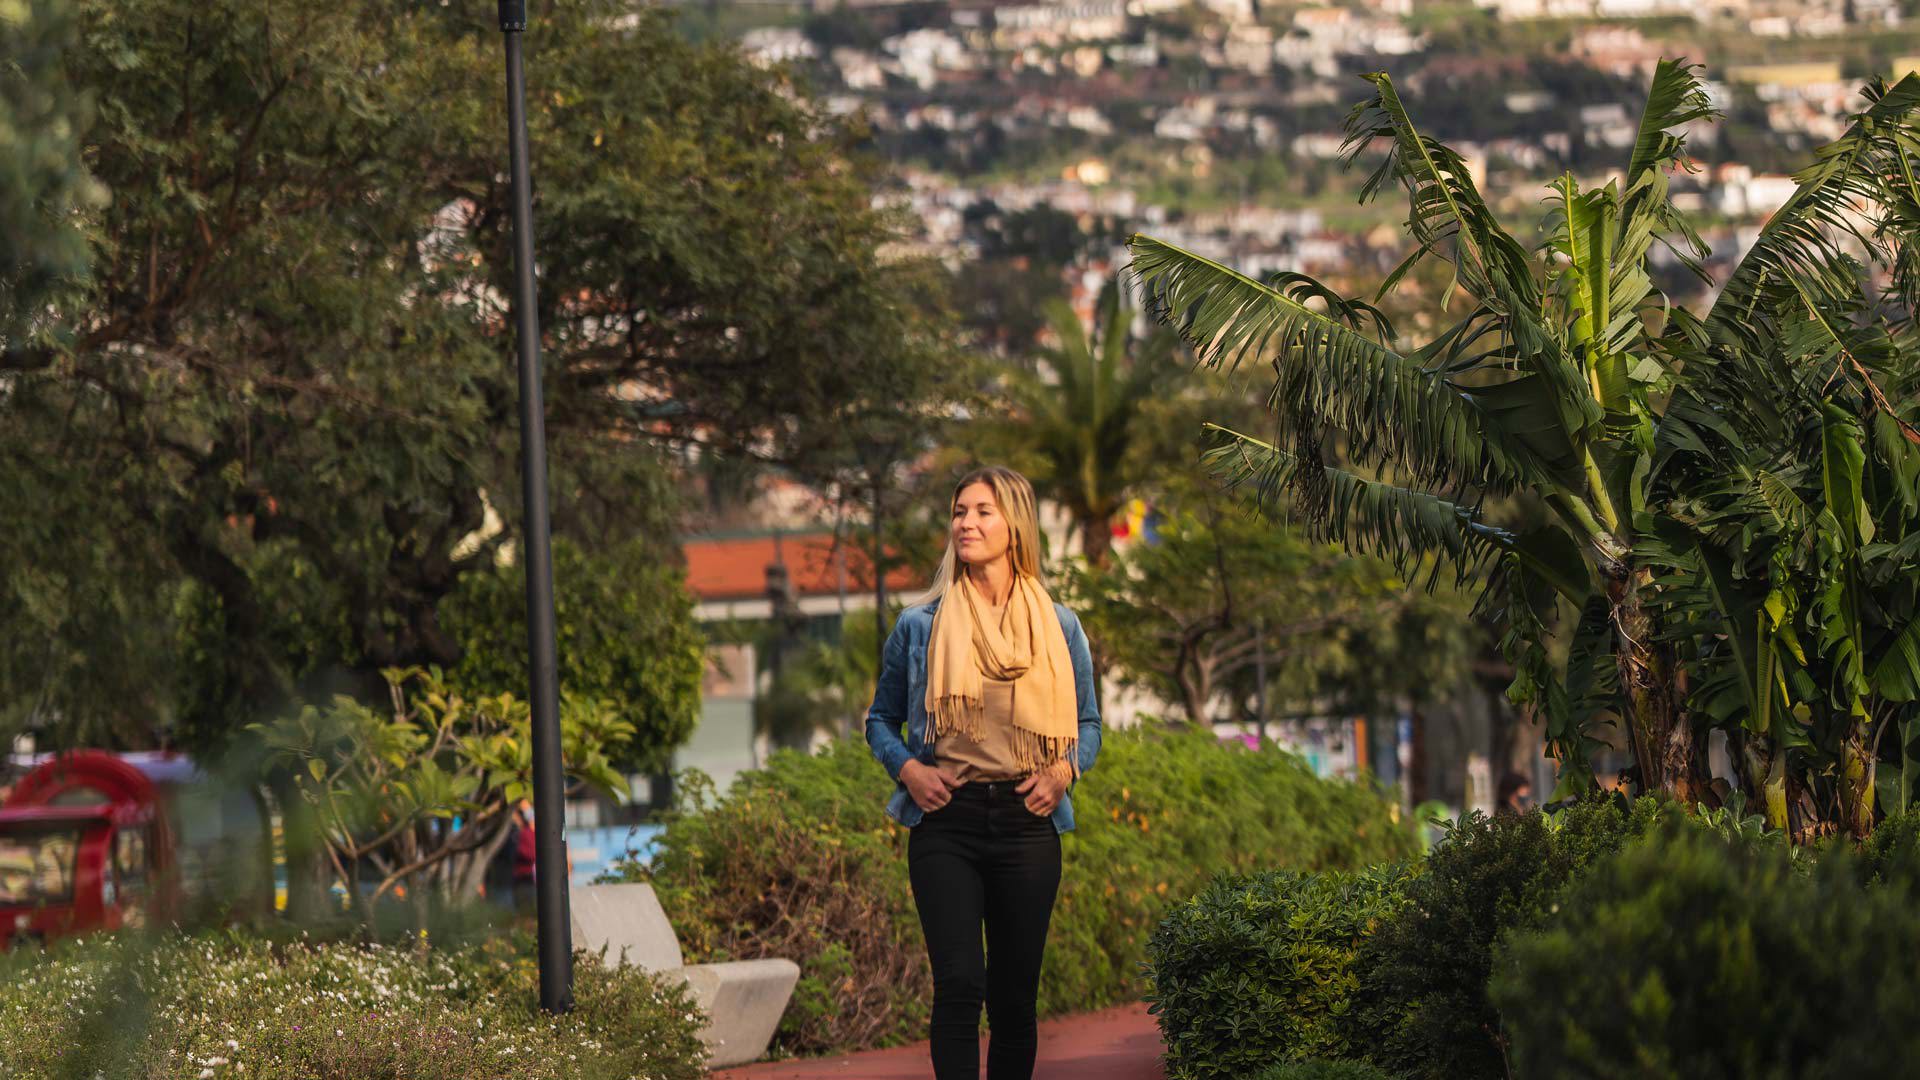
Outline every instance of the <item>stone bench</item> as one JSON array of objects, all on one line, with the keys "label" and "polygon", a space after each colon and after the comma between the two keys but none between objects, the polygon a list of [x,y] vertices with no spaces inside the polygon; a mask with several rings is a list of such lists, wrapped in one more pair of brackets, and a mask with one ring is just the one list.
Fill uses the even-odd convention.
[{"label": "stone bench", "polygon": [[570,890],[571,941],[574,947],[605,954],[608,963],[625,963],[653,972],[678,976],[687,984],[700,1007],[711,1019],[700,1037],[711,1054],[709,1065],[716,1068],[752,1062],[763,1056],[801,973],[797,963],[783,958],[687,965],[670,922],[649,884],[590,884]]}]

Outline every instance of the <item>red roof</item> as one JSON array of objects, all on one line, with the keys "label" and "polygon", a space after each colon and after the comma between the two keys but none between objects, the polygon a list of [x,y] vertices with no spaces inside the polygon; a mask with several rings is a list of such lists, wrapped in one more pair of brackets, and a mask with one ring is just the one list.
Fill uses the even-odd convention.
[{"label": "red roof", "polygon": [[[766,597],[766,567],[777,559],[774,535],[741,537],[696,537],[683,542],[688,587],[700,601],[755,599]],[[786,563],[796,596],[836,595],[841,587],[840,566],[845,565],[845,589],[851,596],[871,592],[873,585],[870,561],[850,542],[842,539],[837,549],[831,532],[783,533],[778,537],[780,558]],[[886,574],[889,591],[924,590],[929,581],[917,568],[895,567]]]}]

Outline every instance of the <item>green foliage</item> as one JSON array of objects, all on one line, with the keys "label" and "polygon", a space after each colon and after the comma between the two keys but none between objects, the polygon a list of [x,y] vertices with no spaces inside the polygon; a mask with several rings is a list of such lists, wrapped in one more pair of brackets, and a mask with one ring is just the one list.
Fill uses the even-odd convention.
[{"label": "green foliage", "polygon": [[[742,774],[723,799],[697,777],[685,784],[651,867],[623,865],[625,879],[652,881],[691,962],[784,955],[802,965],[802,985],[782,1020],[776,1042],[795,1054],[836,1052],[922,1039],[933,987],[906,871],[907,832],[885,817],[882,808],[894,787],[862,741],[842,738],[815,755],[778,751],[763,770]],[[1097,763],[1073,789],[1076,829],[1063,837],[1063,880],[1051,924],[1038,1008],[1046,1016],[1139,999],[1147,987],[1137,973],[1149,933],[1170,906],[1202,887],[1210,875],[1275,866],[1303,870],[1350,869],[1412,854],[1413,838],[1392,822],[1387,802],[1366,787],[1317,779],[1296,757],[1273,750],[1259,753],[1221,743],[1209,733],[1151,728],[1108,731]]]},{"label": "green foliage", "polygon": [[1781,848],[1729,843],[1705,831],[1672,822],[1604,864],[1568,891],[1550,925],[1511,936],[1497,964],[1489,995],[1512,1031],[1515,1074],[1574,1078],[1629,1075],[1659,1078],[1730,1076],[1769,1079],[1903,1075],[1920,1049],[1920,973],[1910,961],[1920,947],[1920,913],[1907,890],[1862,888],[1848,854],[1835,852],[1810,874],[1798,873]]},{"label": "green foliage", "polygon": [[1154,457],[1146,432],[1155,421],[1154,403],[1172,394],[1183,373],[1174,352],[1178,340],[1168,329],[1156,327],[1136,344],[1130,329],[1137,314],[1116,279],[1104,286],[1096,302],[1093,327],[1085,326],[1069,303],[1056,297],[1043,308],[1057,345],[1036,349],[1036,366],[1008,367],[1000,371],[1009,411],[987,424],[1013,456],[1034,462],[1028,473],[1038,495],[1058,503],[1074,518],[1084,554],[1094,563],[1105,563],[1112,539],[1109,521],[1148,478],[1163,470],[1165,462]]},{"label": "green foliage", "polygon": [[[197,748],[214,748],[246,723],[340,691],[375,695],[382,667],[461,662],[461,641],[442,626],[443,605],[522,528],[507,297],[512,279],[498,28],[466,9],[366,1],[266,13],[244,0],[75,0],[70,48],[31,5],[29,89],[94,103],[69,142],[113,196],[74,221],[93,244],[92,276],[46,301],[58,345],[0,399],[0,630],[41,647],[43,658],[0,664],[0,701],[42,703],[35,721],[68,729],[117,722]],[[664,444],[803,461],[846,403],[871,393],[902,411],[922,402],[931,365],[917,363],[941,309],[920,301],[932,272],[879,256],[896,222],[871,204],[875,168],[858,121],[837,118],[727,45],[693,46],[671,31],[672,15],[611,0],[570,0],[545,7],[528,42],[528,88],[556,529],[596,551],[630,535],[669,535],[675,512]],[[690,720],[685,629],[644,636],[663,664],[622,690],[654,748]],[[638,594],[678,610],[649,575]],[[48,164],[9,153],[4,170]],[[626,679],[620,663],[582,678]]]},{"label": "green foliage", "polygon": [[64,51],[75,47],[73,5],[66,0],[22,0],[0,9],[0,35],[7,43],[0,66],[0,235],[7,239],[0,253],[0,370],[38,367],[48,358],[34,351],[56,327],[45,324],[44,305],[60,290],[84,275],[88,260],[84,231],[76,227],[75,215],[98,207],[106,192],[90,178],[79,153],[79,136],[87,121],[86,105],[69,81],[61,63]]},{"label": "green foliage", "polygon": [[575,956],[575,1009],[557,1018],[537,1012],[537,975],[527,934],[499,937],[477,947],[429,951],[295,942],[278,945],[233,933],[198,937],[92,936],[45,953],[0,958],[0,1043],[8,1047],[0,1075],[14,1077],[198,1080],[212,1075],[390,1080],[462,1080],[483,1076],[514,1080],[619,1080],[635,1076],[697,1080],[705,1075],[697,1005],[681,982],[628,967],[610,968],[584,952]]},{"label": "green foliage", "polygon": [[[634,735],[613,758],[627,772],[663,771],[673,750],[691,736],[698,718],[705,643],[691,617],[692,603],[678,565],[660,558],[655,544],[623,541],[604,554],[590,554],[571,542],[556,537],[553,549],[559,683],[568,694],[604,703],[634,727]],[[528,685],[525,574],[523,562],[469,574],[446,603],[446,630],[460,641],[463,656],[447,675],[451,683],[475,694],[524,693]]]},{"label": "green foliage", "polygon": [[1282,1063],[1256,1075],[1255,1080],[1394,1080],[1391,1076],[1364,1062],[1336,1060],[1310,1060]]},{"label": "green foliage", "polygon": [[1866,843],[1860,847],[1856,866],[1862,881],[1874,885],[1885,884],[1904,889],[1911,894],[1920,895],[1920,810],[1910,810],[1889,817],[1880,823]]},{"label": "green foliage", "polygon": [[1285,1058],[1356,1058],[1366,1046],[1343,1018],[1358,983],[1358,945],[1405,903],[1404,894],[1412,871],[1400,864],[1351,874],[1274,871],[1218,878],[1194,899],[1171,910],[1149,940],[1146,973],[1155,988],[1146,998],[1159,1018],[1172,1080],[1222,1080],[1249,1075],[1263,1063]]},{"label": "green foliage", "polygon": [[1302,530],[1274,526],[1227,506],[1205,506],[1197,499],[1164,502],[1158,543],[1136,545],[1107,567],[1071,565],[1060,592],[1122,672],[1119,680],[1185,706],[1188,721],[1201,723],[1216,713],[1220,695],[1239,702],[1253,695],[1258,648],[1265,648],[1268,708],[1275,715],[1326,708],[1364,710],[1402,699],[1430,700],[1452,686],[1479,636],[1467,618],[1467,601],[1455,594],[1433,596],[1411,588],[1384,560],[1346,554],[1334,545],[1310,540]]},{"label": "green foliage", "polygon": [[[1367,303],[1291,271],[1259,279],[1145,236],[1129,240],[1150,309],[1214,368],[1270,367],[1278,431],[1265,439],[1216,425],[1228,439],[1206,457],[1219,477],[1271,513],[1284,496],[1324,535],[1391,559],[1406,573],[1432,559],[1452,562],[1462,582],[1484,567],[1483,609],[1502,622],[1501,646],[1516,671],[1508,697],[1537,711],[1569,788],[1588,788],[1598,725],[1620,721],[1643,785],[1693,803],[1708,797],[1702,717],[1728,734],[1747,790],[1760,792],[1768,825],[1810,837],[1839,828],[1864,838],[1886,801],[1897,812],[1920,792],[1920,542],[1920,429],[1915,429],[1916,327],[1901,314],[1920,305],[1920,209],[1908,180],[1920,106],[1920,75],[1866,86],[1867,105],[1842,137],[1820,151],[1702,316],[1674,306],[1653,282],[1657,255],[1698,273],[1707,249],[1670,199],[1670,175],[1687,160],[1681,129],[1716,114],[1695,66],[1661,60],[1623,176],[1588,191],[1569,173],[1550,184],[1543,247],[1530,254],[1497,219],[1458,153],[1419,128],[1386,73],[1365,75],[1374,92],[1348,116],[1349,159],[1385,147],[1361,197],[1404,188],[1413,250]],[[1404,343],[1376,303],[1424,263],[1446,274],[1445,323],[1423,344]],[[1488,511],[1511,496],[1540,511],[1536,526],[1510,529]],[[1548,652],[1555,623],[1569,645],[1563,657]]]},{"label": "green foliage", "polygon": [[[532,793],[532,743],[529,705],[506,694],[469,698],[447,688],[438,670],[397,669],[384,672],[392,699],[387,710],[376,710],[342,695],[327,709],[309,708],[272,722],[251,726],[266,746],[269,764],[291,776],[296,796],[309,806],[351,905],[377,905],[389,891],[404,886],[419,899],[430,889],[443,897],[472,897],[491,857],[508,836],[513,808]],[[625,780],[613,764],[634,728],[607,704],[570,696],[563,700],[560,719],[563,765],[573,783],[609,794],[625,794]],[[361,895],[362,859],[375,867],[370,897]]]},{"label": "green foliage", "polygon": [[1662,816],[1662,803],[1642,798],[1625,811],[1611,799],[1579,803],[1552,816],[1536,813],[1513,817],[1470,815],[1451,828],[1407,891],[1410,902],[1361,946],[1361,984],[1349,1017],[1349,1039],[1372,1063],[1411,1080],[1464,1080],[1505,1077],[1502,1018],[1486,996],[1496,940],[1512,927],[1535,927],[1547,918],[1562,888]]}]

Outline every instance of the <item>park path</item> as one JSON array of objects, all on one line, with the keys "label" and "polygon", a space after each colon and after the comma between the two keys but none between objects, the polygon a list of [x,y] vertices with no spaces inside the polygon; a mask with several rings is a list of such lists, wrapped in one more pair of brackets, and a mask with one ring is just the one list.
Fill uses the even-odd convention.
[{"label": "park path", "polygon": [[[1165,1080],[1160,1057],[1163,1048],[1157,1023],[1142,1002],[1096,1012],[1045,1019],[1039,1023],[1039,1050],[1033,1080]],[[708,1074],[711,1080],[932,1080],[928,1043],[921,1041],[909,1045],[842,1056],[746,1065]],[[987,1039],[982,1035],[981,1054],[983,1074]]]}]

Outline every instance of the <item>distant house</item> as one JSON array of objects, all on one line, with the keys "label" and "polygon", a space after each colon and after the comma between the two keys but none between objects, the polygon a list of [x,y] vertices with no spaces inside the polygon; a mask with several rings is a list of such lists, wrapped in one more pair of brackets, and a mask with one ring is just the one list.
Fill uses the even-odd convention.
[{"label": "distant house", "polygon": [[[763,622],[772,619],[774,602],[770,592],[770,575],[784,572],[801,625],[800,637],[838,643],[847,618],[873,618],[874,590],[871,562],[848,542],[836,543],[831,531],[782,532],[774,529],[692,536],[682,542],[689,590],[695,598],[695,619],[709,628],[732,621]],[[699,724],[690,742],[674,753],[673,769],[698,766],[723,790],[739,772],[760,766],[774,747],[753,731],[753,704],[771,677],[767,660],[752,644],[717,644],[710,648]],[[886,575],[890,598],[916,596],[929,582],[920,568],[895,568]]]},{"label": "distant house", "polygon": [[951,8],[951,25],[957,30],[975,35],[993,48],[1005,50],[1036,46],[1057,46],[1076,41],[1109,41],[1123,38],[1129,25],[1125,0],[1075,0],[1065,3],[982,4],[973,2]]}]

